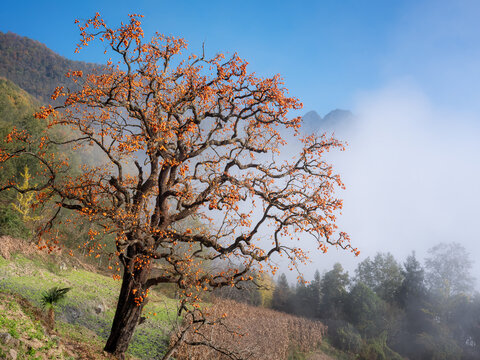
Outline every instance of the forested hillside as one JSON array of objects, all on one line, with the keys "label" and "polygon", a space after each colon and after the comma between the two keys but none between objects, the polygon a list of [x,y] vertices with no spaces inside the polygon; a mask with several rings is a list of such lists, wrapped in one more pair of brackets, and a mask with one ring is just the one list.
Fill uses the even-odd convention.
[{"label": "forested hillside", "polygon": [[33,121],[33,113],[40,103],[29,94],[14,83],[4,78],[0,77],[0,117],[2,124],[25,124],[26,122]]},{"label": "forested hillside", "polygon": [[318,272],[309,284],[298,283],[292,286],[284,275],[279,278],[273,294],[272,307],[277,310],[311,319],[318,319],[328,326],[328,338],[334,346],[347,352],[359,355],[359,359],[398,359],[407,358],[411,360],[436,359],[455,359],[472,360],[480,358],[480,295],[475,291],[472,273],[472,263],[466,250],[458,243],[436,245],[431,248],[423,264],[413,253],[401,264],[391,253],[378,253],[375,257],[366,259],[359,264],[353,277],[338,263],[322,275]]},{"label": "forested hillside", "polygon": [[[26,130],[32,134],[40,134],[44,126],[41,122],[33,117],[34,110],[39,107],[40,103],[25,91],[10,81],[4,78],[0,78],[0,137],[4,138],[14,127],[20,130]],[[11,205],[15,200],[15,194],[12,192],[2,192],[0,195],[0,235],[9,235],[23,237],[27,236],[27,230],[24,222],[19,213],[15,211]],[[0,180],[4,179],[11,174],[15,174],[21,179],[20,175],[24,170],[26,166],[30,167],[30,172],[36,173],[37,168],[36,162],[31,159],[25,159],[2,165],[0,173]]]},{"label": "forested hillside", "polygon": [[0,32],[0,76],[7,78],[44,103],[51,103],[51,95],[56,86],[72,87],[74,82],[64,76],[70,70],[75,70],[88,71],[93,69],[95,65],[82,62],[69,60],[55,53],[40,42],[8,32],[4,33]]},{"label": "forested hillside", "polygon": [[[354,274],[350,274],[338,263],[322,274],[318,270],[308,283],[300,282],[293,284],[289,283],[285,274],[281,274],[273,288],[270,306],[275,310],[318,321],[328,326],[327,339],[332,346],[356,359],[373,360],[379,359],[398,360],[454,359],[475,360],[480,358],[480,295],[475,291],[471,257],[459,243],[437,244],[431,248],[423,263],[413,252],[402,264],[391,253],[378,253],[372,258],[368,257],[357,266]],[[244,288],[217,292],[219,296],[258,305],[262,304],[260,290],[253,286],[245,286]]]}]

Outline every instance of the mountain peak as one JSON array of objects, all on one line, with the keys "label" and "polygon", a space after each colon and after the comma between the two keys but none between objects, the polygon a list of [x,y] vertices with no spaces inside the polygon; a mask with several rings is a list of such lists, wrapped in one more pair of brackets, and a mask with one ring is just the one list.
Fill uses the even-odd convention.
[{"label": "mountain peak", "polygon": [[324,118],[324,122],[332,122],[334,123],[340,121],[348,120],[352,118],[353,116],[352,112],[348,110],[336,109],[327,114]]},{"label": "mountain peak", "polygon": [[314,130],[314,131],[319,130],[323,131],[338,130],[346,125],[350,123],[354,116],[349,110],[336,109],[326,114],[323,118],[315,111],[310,111],[305,114],[302,118],[307,130],[307,131]]},{"label": "mountain peak", "polygon": [[315,111],[310,111],[306,113],[302,118],[304,122],[312,124],[319,123],[323,120],[322,119],[320,115]]}]

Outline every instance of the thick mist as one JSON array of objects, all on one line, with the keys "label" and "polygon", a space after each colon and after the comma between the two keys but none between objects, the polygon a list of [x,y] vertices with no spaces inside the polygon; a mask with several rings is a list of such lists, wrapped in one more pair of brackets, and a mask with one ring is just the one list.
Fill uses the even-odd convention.
[{"label": "thick mist", "polygon": [[[476,244],[479,239],[477,228],[478,208],[480,201],[480,150],[478,118],[476,114],[434,106],[426,94],[410,83],[397,83],[381,89],[360,94],[352,111],[356,118],[345,127],[324,129],[319,127],[318,131],[335,131],[336,137],[348,142],[347,151],[329,155],[334,167],[341,175],[347,189],[337,193],[344,201],[344,207],[339,222],[340,229],[350,234],[353,246],[358,247],[362,254],[357,258],[347,252],[331,248],[327,254],[312,253],[312,263],[303,268],[307,279],[311,277],[315,269],[328,270],[337,261],[352,273],[358,262],[378,252],[391,252],[397,260],[403,261],[412,251],[416,252],[419,259],[424,259],[427,250],[438,243],[460,242],[475,259]],[[474,265],[474,275],[480,273],[480,265],[477,261]]]}]

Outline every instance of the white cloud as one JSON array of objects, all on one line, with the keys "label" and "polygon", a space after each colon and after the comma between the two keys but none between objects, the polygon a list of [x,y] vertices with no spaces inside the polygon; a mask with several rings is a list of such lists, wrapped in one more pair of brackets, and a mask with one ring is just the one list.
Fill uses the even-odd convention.
[{"label": "white cloud", "polygon": [[[353,244],[363,252],[359,260],[352,263],[346,254],[335,254],[326,259],[327,264],[334,261],[352,264],[346,267],[352,269],[357,262],[380,251],[391,251],[398,259],[402,259],[414,249],[422,259],[426,250],[439,242],[461,242],[473,256],[480,237],[477,231],[478,205],[480,201],[480,132],[476,123],[477,117],[456,112],[450,112],[436,108],[422,91],[407,83],[397,83],[386,88],[359,96],[354,112],[357,116],[355,125],[348,132],[338,135],[347,138],[350,144],[347,153],[336,155],[334,160],[348,188],[341,196],[346,200],[341,220],[342,228],[351,234]],[[475,264],[476,273],[480,274],[480,264]]]}]

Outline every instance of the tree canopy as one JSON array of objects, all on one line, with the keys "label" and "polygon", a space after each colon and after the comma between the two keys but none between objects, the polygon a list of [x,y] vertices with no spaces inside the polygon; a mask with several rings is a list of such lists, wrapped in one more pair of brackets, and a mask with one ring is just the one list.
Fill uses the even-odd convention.
[{"label": "tree canopy", "polygon": [[[36,159],[44,174],[44,180],[30,189],[23,189],[11,178],[0,189],[14,189],[19,192],[36,191],[39,205],[55,203],[57,207],[41,229],[41,237],[49,247],[57,242],[52,231],[63,212],[69,214],[66,223],[82,218],[96,225],[89,231],[91,251],[102,249],[105,236],[113,235],[122,278],[122,285],[112,330],[105,349],[122,359],[139,318],[151,286],[161,283],[174,283],[180,289],[180,313],[186,313],[191,327],[206,320],[196,310],[202,292],[225,286],[231,286],[248,279],[250,270],[262,271],[265,266],[275,272],[278,267],[270,261],[275,254],[282,254],[290,259],[292,266],[308,259],[300,241],[312,240],[325,252],[330,244],[358,253],[350,244],[347,234],[337,231],[336,214],[343,202],[334,195],[335,188],[344,187],[339,177],[324,159],[324,153],[334,148],[343,149],[343,144],[335,139],[316,135],[299,137],[300,118],[290,118],[287,112],[301,108],[301,102],[289,96],[280,76],[261,78],[247,71],[247,63],[236,54],[227,59],[222,53],[210,58],[205,55],[180,56],[187,46],[185,40],[156,34],[145,42],[139,15],[130,15],[129,21],[117,28],[110,28],[98,14],[79,26],[81,37],[77,52],[94,40],[102,41],[114,59],[90,74],[75,70],[66,74],[77,84],[73,90],[58,86],[51,98],[63,105],[43,107],[35,116],[48,122],[48,128],[37,141],[26,132],[13,129],[5,139],[16,148],[0,148],[0,162],[5,163],[19,157]],[[82,163],[79,172],[72,174],[67,152],[47,150],[53,147],[73,149],[77,152],[96,150],[97,165]],[[283,134],[290,131],[301,145],[297,155],[287,161],[280,157],[282,146],[286,144]],[[67,136],[60,138],[52,136],[51,129],[68,128]],[[202,267],[205,261],[215,262],[216,266]],[[232,260],[241,266],[228,267]]]},{"label": "tree canopy", "polygon": [[426,260],[426,280],[430,290],[437,292],[445,297],[461,294],[470,294],[473,289],[474,278],[471,275],[472,262],[466,249],[460,243],[441,243],[429,249],[429,255]]},{"label": "tree canopy", "polygon": [[392,254],[388,253],[377,253],[372,261],[369,257],[359,264],[356,270],[357,280],[363,283],[373,290],[381,298],[386,301],[392,301],[396,295],[395,294],[398,289],[402,284],[403,278],[400,266],[394,258]]}]

